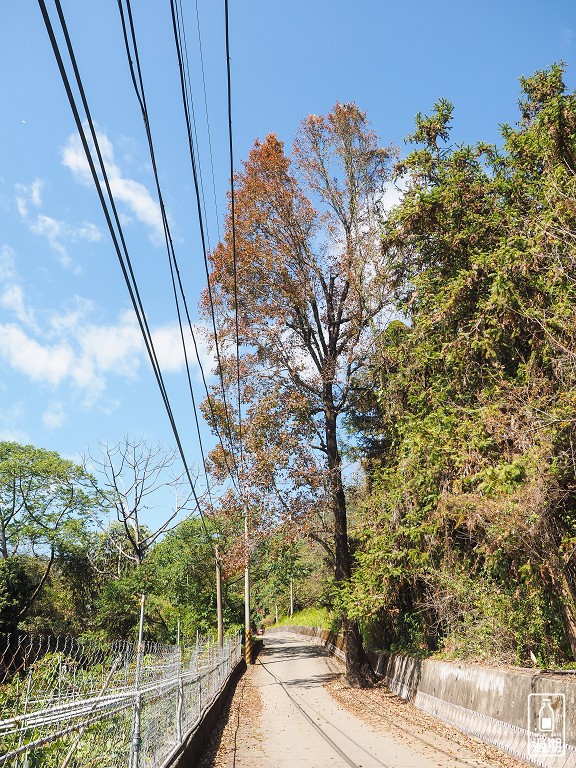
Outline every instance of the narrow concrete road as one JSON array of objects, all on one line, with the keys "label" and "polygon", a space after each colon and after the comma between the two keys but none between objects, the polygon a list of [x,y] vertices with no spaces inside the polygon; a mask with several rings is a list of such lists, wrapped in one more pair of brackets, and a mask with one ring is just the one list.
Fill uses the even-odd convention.
[{"label": "narrow concrete road", "polygon": [[249,672],[251,683],[259,689],[263,707],[255,727],[249,735],[240,728],[230,765],[236,768],[318,768],[341,766],[356,768],[453,768],[470,764],[445,751],[389,733],[378,731],[340,706],[322,686],[341,674],[343,670],[322,648],[294,636],[269,635],[265,637],[263,649],[254,668]]}]

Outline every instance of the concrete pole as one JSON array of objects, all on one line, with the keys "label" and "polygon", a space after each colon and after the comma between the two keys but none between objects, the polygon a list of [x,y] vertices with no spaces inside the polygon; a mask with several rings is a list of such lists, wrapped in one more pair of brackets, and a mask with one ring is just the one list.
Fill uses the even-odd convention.
[{"label": "concrete pole", "polygon": [[218,645],[218,648],[223,648],[223,617],[222,596],[221,573],[220,559],[219,557],[218,548],[216,548],[216,586],[217,608]]},{"label": "concrete pole", "polygon": [[141,676],[142,664],[144,652],[143,633],[145,597],[142,593],[141,598],[140,613],[139,632],[134,686],[135,694],[134,708],[132,730],[132,741],[130,757],[130,768],[138,768],[141,743],[141,718],[142,696],[139,689]]},{"label": "concrete pole", "polygon": [[250,572],[249,551],[248,528],[248,517],[246,511],[244,520],[245,526],[246,563],[245,570],[245,656],[246,664],[250,664],[253,662],[252,657],[252,644],[251,633],[250,610]]},{"label": "concrete pole", "polygon": [[293,585],[293,581],[291,577],[290,582],[290,615],[292,618],[294,611],[294,600]]}]

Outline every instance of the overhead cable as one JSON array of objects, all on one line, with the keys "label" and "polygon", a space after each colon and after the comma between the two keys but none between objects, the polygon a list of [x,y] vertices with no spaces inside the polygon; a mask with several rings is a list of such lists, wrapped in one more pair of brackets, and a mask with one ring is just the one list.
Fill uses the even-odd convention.
[{"label": "overhead cable", "polygon": [[[207,482],[208,493],[211,501],[211,492],[208,480],[207,465],[191,377],[176,284],[176,277],[196,355],[197,362],[200,369],[209,405],[213,413],[213,404],[207,385],[184,290],[164,202],[158,172],[150,119],[147,106],[137,40],[134,25],[130,0],[123,0],[126,4],[126,14],[125,16],[122,0],[118,0],[118,4],[127,56],[133,84],[141,109],[147,137],[152,166],[162,217],[172,283],[189,387],[201,456]],[[217,435],[226,455],[225,449],[216,421],[215,425]],[[126,22],[127,15],[130,32],[129,36]]]},{"label": "overhead cable", "polygon": [[231,223],[233,261],[233,280],[236,347],[236,369],[237,387],[240,464],[243,465],[243,446],[241,400],[240,351],[239,317],[236,240],[235,225],[235,195],[234,172],[233,145],[232,115],[231,78],[229,22],[228,0],[225,0],[224,6],[225,10],[226,67],[227,71],[228,131],[229,144],[230,178]]},{"label": "overhead cable", "polygon": [[[100,176],[96,167],[83,121],[81,117],[49,14],[44,0],[38,0],[39,5],[81,141],[118,259],[154,373],[193,495],[198,512],[202,517],[202,510],[190,472],[170,403],[135,277],[99,143],[97,134],[88,103],[60,1],[54,0],[59,20],[89,129],[90,138],[97,156]],[[107,201],[102,186],[106,189]]]},{"label": "overhead cable", "polygon": [[[221,357],[213,298],[209,272],[205,230],[202,214],[201,197],[199,185],[198,172],[192,132],[191,113],[188,98],[181,40],[179,19],[176,8],[175,0],[170,0],[174,35],[180,75],[181,92],[184,110],[188,139],[189,152],[193,175],[197,206],[197,213],[200,231],[203,257],[206,275],[208,296],[217,361],[217,367],[221,384],[226,426],[235,470],[238,475],[238,469],[234,447],[234,440],[230,422],[229,409],[223,377],[224,370]],[[223,455],[227,464],[226,454]]]},{"label": "overhead cable", "polygon": [[[209,487],[204,449],[197,410],[196,401],[192,384],[190,367],[185,339],[175,274],[177,277],[184,303],[190,332],[196,353],[198,364],[202,367],[193,326],[188,311],[179,270],[160,183],[144,86],[130,0],[123,0],[126,4],[126,15],[124,9],[122,0],[118,0],[118,5],[126,53],[133,85],[140,107],[145,128],[162,221],[173,292],[188,384],[201,456],[209,495],[211,496]],[[126,21],[126,16],[128,17],[129,35]]]}]

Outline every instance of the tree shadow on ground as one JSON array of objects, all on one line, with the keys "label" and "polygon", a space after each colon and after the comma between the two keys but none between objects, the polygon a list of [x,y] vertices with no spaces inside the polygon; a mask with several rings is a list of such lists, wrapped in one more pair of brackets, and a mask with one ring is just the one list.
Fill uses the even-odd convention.
[{"label": "tree shadow on ground", "polygon": [[323,674],[313,675],[306,678],[298,679],[292,679],[287,681],[283,681],[283,685],[287,687],[295,687],[310,688],[322,686],[334,680],[342,677],[342,673],[333,672]]},{"label": "tree shadow on ground", "polygon": [[295,645],[293,641],[286,641],[274,638],[273,645],[269,645],[266,639],[264,641],[264,648],[262,652],[262,659],[266,664],[274,663],[286,660],[313,658],[320,656],[331,656],[328,652],[320,646],[307,644]]}]

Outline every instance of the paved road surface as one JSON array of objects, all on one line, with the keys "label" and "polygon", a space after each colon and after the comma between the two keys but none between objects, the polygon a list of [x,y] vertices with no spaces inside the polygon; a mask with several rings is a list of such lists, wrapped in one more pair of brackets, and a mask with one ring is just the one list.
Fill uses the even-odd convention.
[{"label": "paved road surface", "polygon": [[252,683],[259,688],[263,706],[256,728],[249,733],[239,733],[230,765],[239,768],[319,768],[340,766],[356,768],[463,768],[471,765],[452,754],[397,734],[378,731],[341,707],[322,686],[339,675],[342,670],[320,647],[293,636],[270,635],[265,637],[263,650],[250,674]]}]

